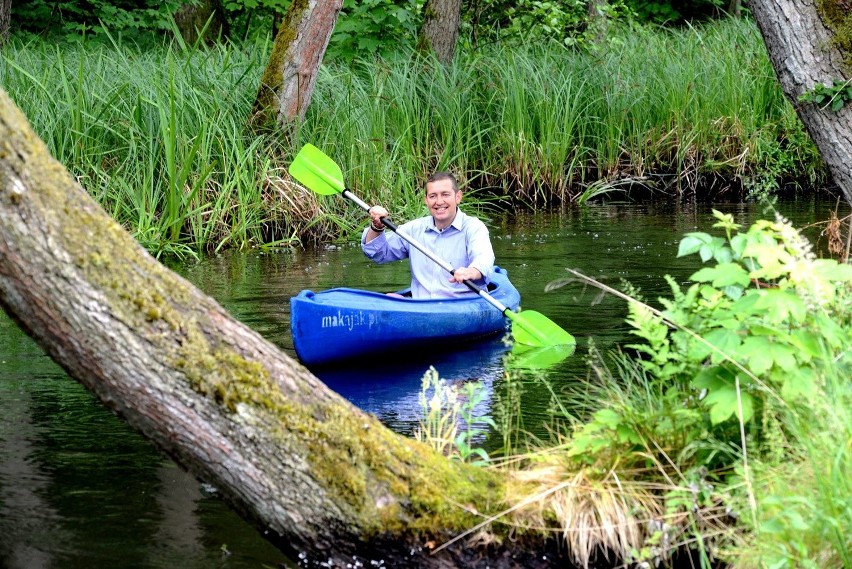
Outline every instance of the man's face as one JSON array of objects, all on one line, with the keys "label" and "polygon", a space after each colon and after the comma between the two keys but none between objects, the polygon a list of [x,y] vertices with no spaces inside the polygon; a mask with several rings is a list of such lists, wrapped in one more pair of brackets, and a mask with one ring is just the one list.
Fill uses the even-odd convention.
[{"label": "man's face", "polygon": [[456,215],[457,207],[461,200],[462,192],[453,190],[452,183],[450,179],[444,179],[437,181],[427,183],[426,187],[425,202],[434,220],[437,228],[442,229],[450,225]]}]

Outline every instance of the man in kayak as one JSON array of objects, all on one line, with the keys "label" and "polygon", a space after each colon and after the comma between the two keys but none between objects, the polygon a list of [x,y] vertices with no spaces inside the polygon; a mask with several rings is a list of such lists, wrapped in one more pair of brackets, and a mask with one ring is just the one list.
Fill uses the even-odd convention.
[{"label": "man in kayak", "polygon": [[412,278],[411,289],[413,299],[451,297],[474,293],[462,283],[468,279],[483,287],[489,280],[493,271],[495,257],[486,226],[481,220],[467,215],[458,208],[463,195],[453,174],[438,171],[426,180],[425,201],[430,215],[401,224],[398,229],[418,242],[440,259],[454,267],[454,275],[450,274],[439,265],[393,232],[386,232],[381,218],[390,215],[384,207],[375,205],[369,209],[371,221],[361,237],[362,249],[366,256],[378,264],[409,258]]}]

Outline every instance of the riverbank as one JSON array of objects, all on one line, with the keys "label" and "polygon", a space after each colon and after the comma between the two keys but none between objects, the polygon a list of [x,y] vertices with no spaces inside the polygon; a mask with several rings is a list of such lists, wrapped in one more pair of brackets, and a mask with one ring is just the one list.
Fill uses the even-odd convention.
[{"label": "riverbank", "polygon": [[11,44],[0,66],[0,80],[53,152],[79,179],[82,185],[149,250],[158,255],[192,256],[228,248],[267,248],[352,237],[365,223],[360,211],[333,200],[320,201],[294,184],[285,171],[295,152],[307,141],[319,146],[341,164],[348,186],[367,201],[385,203],[401,220],[421,213],[420,187],[427,174],[437,168],[455,171],[469,190],[468,206],[531,209],[578,204],[593,199],[641,195],[673,200],[728,194],[745,197],[775,192],[781,181],[794,180],[797,191],[808,191],[827,182],[822,162],[777,83],[754,23],[738,18],[677,30],[637,27],[613,33],[607,44],[587,53],[553,45],[508,51],[494,47],[462,55],[448,68],[435,68],[411,56],[323,66],[306,120],[289,138],[281,132],[251,132],[245,127],[270,47],[269,42],[181,51],[171,46],[144,51],[128,46]]}]

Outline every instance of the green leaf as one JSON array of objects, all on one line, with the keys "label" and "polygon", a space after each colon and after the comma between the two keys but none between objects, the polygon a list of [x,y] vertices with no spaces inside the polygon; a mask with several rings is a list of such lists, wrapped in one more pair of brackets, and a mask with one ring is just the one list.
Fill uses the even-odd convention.
[{"label": "green leaf", "polygon": [[692,382],[692,386],[700,390],[706,389],[710,391],[734,384],[735,377],[733,373],[725,367],[719,366],[713,366],[704,369],[696,375]]},{"label": "green leaf", "polygon": [[754,307],[760,299],[759,292],[753,289],[750,289],[746,291],[745,295],[732,304],[730,308],[732,311],[738,314],[743,318],[760,312]]},{"label": "green leaf", "polygon": [[763,309],[768,317],[775,322],[781,322],[790,319],[794,322],[802,322],[807,315],[808,311],[806,303],[791,290],[770,289],[760,291],[759,298],[753,307],[756,309]]},{"label": "green leaf", "polygon": [[738,285],[734,286],[725,286],[721,288],[724,294],[730,298],[735,301],[741,298],[744,293],[744,287]]},{"label": "green leaf", "polygon": [[812,358],[821,358],[823,355],[821,336],[803,328],[799,328],[791,333],[791,339],[794,345],[798,348],[800,356],[804,356],[802,360],[808,361]]},{"label": "green leaf", "polygon": [[690,279],[697,282],[710,282],[715,287],[720,288],[735,285],[743,287],[747,287],[751,281],[749,275],[741,265],[729,262],[719,264],[711,268],[703,268],[691,276]]},{"label": "green leaf", "polygon": [[735,415],[744,422],[748,422],[753,417],[754,409],[753,399],[751,395],[740,390],[740,396],[742,407],[742,416],[740,416],[740,407],[736,389],[734,385],[726,385],[726,386],[710,392],[703,400],[704,405],[709,406],[711,422],[715,425],[722,422]]},{"label": "green leaf", "polygon": [[613,429],[616,428],[621,421],[621,416],[612,409],[603,409],[594,413],[594,421]]},{"label": "green leaf", "polygon": [[785,372],[781,378],[781,397],[786,401],[793,401],[804,395],[812,393],[815,387],[815,377],[805,369],[798,369],[793,373]]},{"label": "green leaf", "polygon": [[760,376],[767,372],[772,366],[774,361],[770,352],[770,348],[772,343],[768,337],[749,337],[744,340],[739,353],[747,359],[749,369],[756,375]]},{"label": "green leaf", "polygon": [[680,241],[677,257],[682,257],[699,251],[702,246],[710,242],[712,238],[709,234],[703,233],[689,233]]},{"label": "green leaf", "polygon": [[744,234],[738,234],[731,238],[730,244],[733,251],[736,259],[742,258],[743,253],[748,242],[747,236]]},{"label": "green leaf", "polygon": [[358,48],[367,52],[375,50],[381,43],[378,39],[370,37],[363,37],[358,40]]},{"label": "green leaf", "polygon": [[738,331],[722,328],[717,328],[703,335],[703,338],[711,345],[718,349],[711,351],[711,361],[717,363],[725,359],[725,356],[731,357],[738,352],[738,349],[742,341]]},{"label": "green leaf", "polygon": [[824,341],[830,346],[835,348],[847,345],[848,339],[848,331],[838,324],[835,320],[828,316],[823,315],[819,315],[814,319]]},{"label": "green leaf", "polygon": [[727,246],[723,246],[718,249],[715,253],[713,258],[719,263],[730,263],[733,258],[733,253],[731,249]]},{"label": "green leaf", "polygon": [[852,265],[846,264],[841,264],[836,261],[827,259],[814,260],[813,264],[816,273],[821,277],[827,280],[845,282],[852,281]]},{"label": "green leaf", "polygon": [[624,424],[620,424],[617,428],[616,431],[619,441],[634,444],[641,444],[641,439],[635,430]]},{"label": "green leaf", "polygon": [[708,268],[703,268],[698,271],[691,276],[690,279],[695,282],[711,282],[715,277],[715,272],[714,268],[706,267]]}]

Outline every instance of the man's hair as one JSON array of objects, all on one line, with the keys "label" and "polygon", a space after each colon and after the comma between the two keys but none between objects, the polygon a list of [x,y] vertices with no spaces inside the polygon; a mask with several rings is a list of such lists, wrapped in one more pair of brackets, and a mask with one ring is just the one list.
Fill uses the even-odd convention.
[{"label": "man's hair", "polygon": [[427,180],[427,183],[437,182],[445,180],[450,180],[454,192],[458,192],[459,189],[457,181],[454,175],[448,172],[442,171],[433,173]]}]

